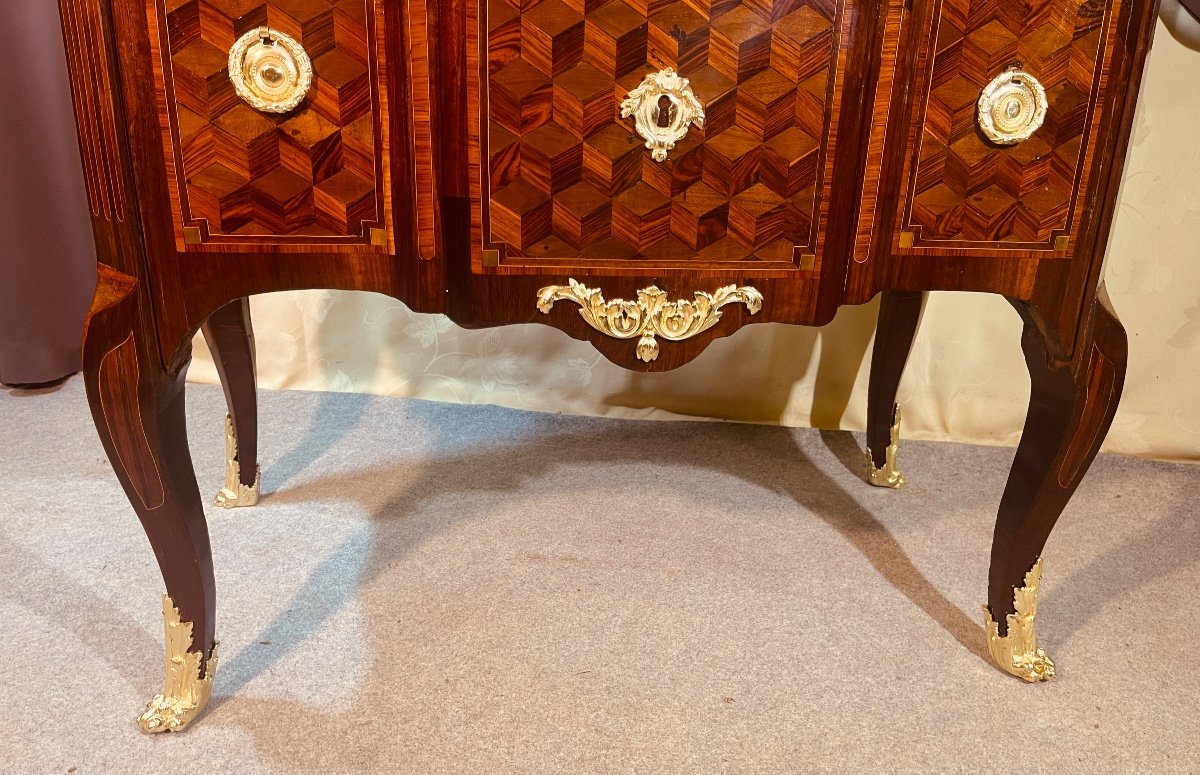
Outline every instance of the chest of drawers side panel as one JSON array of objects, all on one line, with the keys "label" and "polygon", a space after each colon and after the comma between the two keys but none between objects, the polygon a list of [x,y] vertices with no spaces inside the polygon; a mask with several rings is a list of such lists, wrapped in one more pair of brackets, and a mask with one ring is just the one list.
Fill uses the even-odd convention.
[{"label": "chest of drawers side panel", "polygon": [[118,82],[117,45],[114,36],[110,3],[106,0],[60,0],[59,5],[77,131],[86,189],[91,210],[93,230],[100,261],[131,277],[141,277],[145,274],[140,247],[137,199],[129,168],[130,159],[124,107]]}]

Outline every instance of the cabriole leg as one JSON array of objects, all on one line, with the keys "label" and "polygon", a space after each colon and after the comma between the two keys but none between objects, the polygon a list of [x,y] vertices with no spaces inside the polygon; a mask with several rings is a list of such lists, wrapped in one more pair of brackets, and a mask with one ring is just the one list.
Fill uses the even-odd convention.
[{"label": "cabriole leg", "polygon": [[1049,680],[1054,674],[1054,664],[1037,644],[1036,617],[1041,571],[1041,553],[1055,523],[1097,453],[1113,419],[1122,390],[1127,362],[1127,336],[1102,289],[1084,321],[1086,333],[1071,359],[1056,355],[1065,352],[1057,333],[1024,304],[1014,303],[1025,324],[1022,343],[1031,379],[1031,399],[1023,434],[1000,506],[992,549],[988,602],[984,609],[990,655],[1000,668],[1027,681]]},{"label": "cabriole leg", "polygon": [[882,292],[877,329],[873,349],[868,391],[865,469],[865,478],[873,485],[891,488],[901,488],[906,482],[895,464],[899,437],[900,411],[896,401],[898,388],[918,327],[925,297],[923,292],[891,290]]},{"label": "cabriole leg", "polygon": [[228,508],[256,505],[259,499],[261,474],[257,459],[257,421],[255,349],[248,299],[243,297],[225,305],[212,314],[201,329],[210,350],[224,390],[228,411],[225,422],[226,450],[226,469],[224,485],[215,498],[216,505]]},{"label": "cabriole leg", "polygon": [[[125,297],[97,311],[94,305],[84,343],[84,374],[93,417],[106,452],[155,552],[166,587],[163,603],[166,632],[166,680],[163,693],[155,697],[138,721],[144,732],[179,731],[201,712],[210,694],[217,660],[214,636],[215,588],[208,531],[188,449],[184,410],[184,375],[187,357],[171,372],[163,371],[153,342],[142,335],[137,306],[137,291],[125,286]],[[97,300],[112,293],[103,287],[97,291]],[[101,273],[101,286],[109,280]]]}]

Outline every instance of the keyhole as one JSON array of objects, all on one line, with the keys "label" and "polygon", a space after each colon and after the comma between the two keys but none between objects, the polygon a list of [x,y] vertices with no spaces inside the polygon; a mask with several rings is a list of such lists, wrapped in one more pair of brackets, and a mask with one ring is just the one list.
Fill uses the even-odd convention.
[{"label": "keyhole", "polygon": [[673,107],[671,98],[667,95],[662,95],[658,98],[656,122],[658,127],[662,128],[666,128],[670,126],[671,116],[671,111]]}]

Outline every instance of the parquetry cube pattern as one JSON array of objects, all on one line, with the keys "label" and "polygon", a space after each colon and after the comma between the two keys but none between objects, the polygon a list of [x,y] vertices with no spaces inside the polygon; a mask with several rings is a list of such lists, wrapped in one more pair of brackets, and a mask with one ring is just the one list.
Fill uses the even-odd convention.
[{"label": "parquetry cube pattern", "polygon": [[[487,139],[490,238],[510,255],[570,258],[723,261],[792,261],[793,247],[813,245],[816,202],[834,72],[835,24],[843,0],[486,0],[489,133]],[[630,120],[619,117],[619,102],[649,74],[670,66],[689,79],[708,116],[703,131],[693,126],[664,163],[654,162]]]},{"label": "parquetry cube pattern", "polygon": [[[938,35],[913,192],[910,196],[908,228],[917,231],[922,242],[937,241],[1046,243],[1067,229],[1086,137],[1089,101],[1096,76],[1106,4],[1095,0],[1024,0],[1018,3],[991,0],[943,0],[936,26]],[[976,102],[983,87],[1015,62],[1039,80],[1046,89],[1049,105],[1046,121],[1033,138],[1015,146],[993,146],[978,130]]]},{"label": "parquetry cube pattern", "polygon": [[[378,200],[366,1],[351,0],[158,0],[167,22],[166,50],[171,59],[182,175],[186,188],[185,224],[205,219],[211,234],[256,235],[363,236],[365,223],[378,220]],[[281,115],[257,112],[236,96],[227,71],[227,52],[242,34],[263,25],[297,38],[312,59],[315,79],[306,100],[293,112]]]}]

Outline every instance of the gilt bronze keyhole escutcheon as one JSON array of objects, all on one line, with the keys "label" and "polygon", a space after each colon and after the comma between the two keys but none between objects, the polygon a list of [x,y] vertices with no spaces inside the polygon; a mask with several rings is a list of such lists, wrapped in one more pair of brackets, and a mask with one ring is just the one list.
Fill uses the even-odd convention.
[{"label": "gilt bronze keyhole escutcheon", "polygon": [[645,141],[645,147],[651,150],[653,159],[659,162],[665,161],[668,153],[677,143],[686,136],[690,125],[702,128],[705,120],[704,108],[692,89],[688,79],[680,77],[673,69],[669,68],[649,74],[638,87],[631,91],[621,105],[622,118],[634,117],[636,131]]}]

